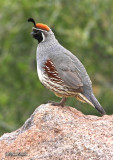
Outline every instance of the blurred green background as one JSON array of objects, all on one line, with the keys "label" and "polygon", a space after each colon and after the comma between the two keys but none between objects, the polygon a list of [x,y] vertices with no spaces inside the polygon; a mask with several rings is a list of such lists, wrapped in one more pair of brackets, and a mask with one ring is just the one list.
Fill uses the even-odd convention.
[{"label": "blurred green background", "polygon": [[[30,116],[37,106],[43,103],[47,103],[48,100],[59,101],[60,99],[58,98],[51,92],[42,86],[38,79],[36,68],[36,54],[37,41],[30,35],[32,24],[27,22],[27,18],[32,17],[38,22],[44,23],[51,27],[60,43],[65,47],[75,54],[81,61],[84,65],[93,83],[93,89],[95,94],[97,98],[108,114],[113,114],[113,0],[66,0],[34,0],[30,1],[26,0],[17,0],[19,1],[11,0],[0,1],[0,134],[3,134],[5,132],[10,132],[16,129],[22,125],[26,119]],[[90,114],[99,115],[97,111],[87,104],[79,102],[73,98],[68,98],[67,105],[75,107],[79,110],[86,114]]]}]

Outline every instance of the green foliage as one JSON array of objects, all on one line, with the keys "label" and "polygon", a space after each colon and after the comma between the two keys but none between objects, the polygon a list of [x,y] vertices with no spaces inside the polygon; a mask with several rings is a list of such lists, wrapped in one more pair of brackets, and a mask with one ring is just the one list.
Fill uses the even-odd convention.
[{"label": "green foliage", "polygon": [[[91,0],[93,1],[87,0],[82,1],[78,0],[53,0],[31,0],[33,1],[23,0],[16,1],[12,0],[5,0],[0,2],[0,12],[1,10],[0,19],[0,69],[0,133],[8,132],[14,130],[23,124],[24,120],[25,121],[38,105],[45,103],[49,100],[59,101],[59,99],[52,93],[43,87],[39,81],[37,76],[35,55],[37,43],[30,35],[32,25],[26,21],[29,17],[33,17],[37,22],[45,23],[51,27],[60,43],[65,47],[74,53],[82,62],[86,68],[90,76],[93,83],[94,92],[100,102],[105,109],[108,114],[113,114],[113,97],[112,99],[113,91],[113,22],[113,0]],[[94,114],[98,115],[97,111],[87,104],[83,104],[77,101],[73,98],[70,98],[66,104],[77,108],[86,114]]]}]

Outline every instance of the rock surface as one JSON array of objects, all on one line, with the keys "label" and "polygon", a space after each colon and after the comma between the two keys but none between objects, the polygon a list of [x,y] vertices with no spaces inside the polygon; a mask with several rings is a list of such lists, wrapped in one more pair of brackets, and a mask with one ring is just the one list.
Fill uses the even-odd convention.
[{"label": "rock surface", "polygon": [[113,116],[108,116],[106,115],[102,117],[93,116],[89,115],[85,115],[75,109],[71,107],[65,107],[53,106],[49,104],[39,106],[21,128],[11,133],[7,133],[3,135],[0,139],[0,160],[112,160],[113,158]]}]

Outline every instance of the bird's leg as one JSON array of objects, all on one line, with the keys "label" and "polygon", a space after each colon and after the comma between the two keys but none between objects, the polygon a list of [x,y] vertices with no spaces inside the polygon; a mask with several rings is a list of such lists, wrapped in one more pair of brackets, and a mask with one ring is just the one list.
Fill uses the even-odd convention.
[{"label": "bird's leg", "polygon": [[66,100],[66,98],[64,96],[60,102],[51,102],[52,105],[56,106],[60,106],[64,107]]}]

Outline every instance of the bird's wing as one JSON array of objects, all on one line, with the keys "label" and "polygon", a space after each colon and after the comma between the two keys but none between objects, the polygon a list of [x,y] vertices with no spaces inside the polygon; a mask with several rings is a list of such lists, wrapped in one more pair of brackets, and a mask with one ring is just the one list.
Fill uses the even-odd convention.
[{"label": "bird's wing", "polygon": [[[65,83],[65,84],[71,88],[72,89],[78,89],[83,86],[83,84],[81,80],[76,71],[73,72],[69,70],[63,71],[65,70],[59,69],[61,71],[58,72],[60,77]],[[57,70],[57,67],[56,68]]]},{"label": "bird's wing", "polygon": [[57,60],[55,56],[53,56],[51,60],[55,66],[56,69],[60,78],[64,81],[67,86],[69,86],[70,89],[76,89],[74,90],[81,88],[83,85],[82,81],[79,75],[78,70],[76,66],[70,57],[65,55],[65,58],[62,58],[61,54]]}]

